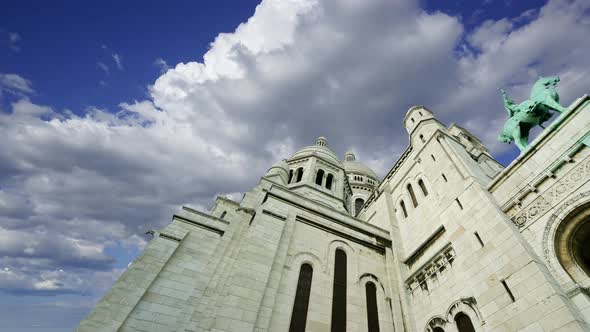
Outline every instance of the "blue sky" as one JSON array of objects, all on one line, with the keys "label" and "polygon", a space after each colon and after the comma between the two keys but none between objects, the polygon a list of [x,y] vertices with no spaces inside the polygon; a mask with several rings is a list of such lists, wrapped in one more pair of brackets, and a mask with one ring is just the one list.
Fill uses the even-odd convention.
[{"label": "blue sky", "polygon": [[414,104],[426,104],[442,122],[459,124],[476,134],[504,165],[519,155],[516,146],[498,143],[496,137],[506,117],[497,89],[505,86],[516,101],[526,98],[537,76],[559,75],[563,79],[558,88],[564,106],[589,90],[589,4],[585,1],[410,1],[298,0],[232,1],[219,0],[153,3],[104,1],[93,5],[77,2],[20,1],[0,10],[0,191],[0,331],[71,331],[145,245],[144,231],[163,227],[182,204],[206,210],[218,194],[239,199],[276,160],[286,158],[321,135],[328,137],[330,147],[341,157],[348,149],[383,176],[408,144],[401,120],[407,109]]}]

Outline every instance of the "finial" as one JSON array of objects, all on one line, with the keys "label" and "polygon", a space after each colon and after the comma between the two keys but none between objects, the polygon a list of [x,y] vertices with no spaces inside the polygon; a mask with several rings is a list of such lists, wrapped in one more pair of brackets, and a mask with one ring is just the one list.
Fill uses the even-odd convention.
[{"label": "finial", "polygon": [[319,146],[327,147],[327,139],[325,137],[321,136],[318,139],[317,137],[315,144]]}]

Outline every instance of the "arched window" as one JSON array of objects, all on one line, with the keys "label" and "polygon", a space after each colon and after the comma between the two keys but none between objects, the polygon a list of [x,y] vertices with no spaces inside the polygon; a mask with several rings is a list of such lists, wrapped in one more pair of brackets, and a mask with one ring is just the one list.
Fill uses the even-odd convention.
[{"label": "arched window", "polygon": [[326,179],[326,185],[325,185],[327,189],[331,189],[332,188],[333,176],[332,174],[328,174],[327,178]]},{"label": "arched window", "polygon": [[367,312],[368,328],[368,332],[379,332],[379,323],[377,303],[376,287],[373,282],[367,282],[365,287],[366,291],[366,304]]},{"label": "arched window", "polygon": [[419,179],[418,182],[419,187],[420,187],[422,192],[425,198],[428,194],[428,192],[422,179]]},{"label": "arched window", "polygon": [[323,180],[324,172],[321,168],[317,173],[316,176],[315,183],[319,185],[321,185]]},{"label": "arched window", "polygon": [[470,318],[465,313],[461,312],[459,312],[455,317],[455,322],[457,326],[458,331],[461,332],[475,332],[475,330]]},{"label": "arched window", "polygon": [[307,314],[308,310],[311,286],[313,273],[313,269],[311,265],[306,263],[301,266],[300,271],[292,314],[290,325],[289,332],[304,332],[305,330]]},{"label": "arched window", "polygon": [[355,215],[359,215],[358,214],[362,207],[364,203],[364,200],[361,198],[357,198],[355,201]]},{"label": "arched window", "polygon": [[337,249],[335,253],[334,279],[333,288],[332,316],[331,319],[331,332],[337,332],[346,331],[346,299],[347,291],[346,287],[347,283],[347,259],[346,254],[342,249]]},{"label": "arched window", "polygon": [[220,214],[220,219],[224,219],[225,216],[227,211],[223,211],[221,215]]},{"label": "arched window", "polygon": [[408,217],[408,215],[404,201],[402,201],[404,200],[400,201],[400,206],[402,210],[403,214],[404,217]]},{"label": "arched window", "polygon": [[292,183],[291,182],[293,178],[293,172],[292,168],[289,172],[289,176],[288,183]]},{"label": "arched window", "polygon": [[297,171],[297,177],[296,182],[300,182],[302,180],[303,172],[303,168],[298,168]]},{"label": "arched window", "polygon": [[419,136],[419,137],[422,143],[426,142],[425,141],[424,137],[421,133]]},{"label": "arched window", "polygon": [[407,189],[409,193],[413,206],[416,207],[418,206],[418,203],[412,187],[411,184],[408,184],[407,187]]}]

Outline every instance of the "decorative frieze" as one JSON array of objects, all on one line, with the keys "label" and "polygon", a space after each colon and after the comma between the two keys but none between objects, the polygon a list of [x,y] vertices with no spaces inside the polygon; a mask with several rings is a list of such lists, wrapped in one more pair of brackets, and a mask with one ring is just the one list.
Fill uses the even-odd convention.
[{"label": "decorative frieze", "polygon": [[424,291],[429,293],[433,285],[432,280],[437,278],[446,270],[450,269],[456,256],[455,250],[449,245],[448,245],[411,276],[406,282],[409,291],[413,296],[415,291],[419,288]]},{"label": "decorative frieze", "polygon": [[549,211],[552,207],[578,188],[580,187],[590,179],[590,160],[585,160],[575,167],[563,177],[557,181],[547,190],[541,194],[519,212],[510,217],[517,227],[522,227],[526,224],[537,219]]}]

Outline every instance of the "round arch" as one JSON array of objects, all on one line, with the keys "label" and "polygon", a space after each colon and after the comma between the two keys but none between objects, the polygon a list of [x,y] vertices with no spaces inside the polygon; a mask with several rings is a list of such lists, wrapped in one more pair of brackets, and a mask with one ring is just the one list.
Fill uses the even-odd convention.
[{"label": "round arch", "polygon": [[310,252],[300,252],[288,258],[285,266],[290,269],[296,269],[298,270],[301,265],[307,263],[311,265],[314,270],[320,271],[323,265],[323,264],[320,258],[314,254]]},{"label": "round arch", "polygon": [[432,316],[428,321],[424,330],[424,332],[437,332],[441,330],[446,331],[445,328],[447,328],[448,323],[444,317],[440,316]]},{"label": "round arch", "polygon": [[577,284],[579,287],[590,287],[590,256],[588,253],[590,249],[590,191],[577,195],[561,204],[550,217],[543,235],[543,248],[545,257],[548,263],[548,267],[553,273],[559,283],[567,289],[575,288]]},{"label": "round arch", "polygon": [[475,331],[478,332],[482,331],[481,325],[482,327],[485,323],[473,297],[463,298],[451,304],[448,309],[446,315],[446,321],[451,323],[456,327],[455,318],[456,320],[457,315],[464,315],[469,318],[472,324]]},{"label": "round arch", "polygon": [[345,252],[347,259],[347,274],[348,280],[352,281],[355,280],[358,273],[358,267],[356,251],[350,244],[340,239],[336,239],[331,241],[328,245],[328,249],[326,253],[325,261],[328,263],[324,265],[324,271],[328,276],[333,276],[334,268],[335,253],[337,249],[341,249]]}]

